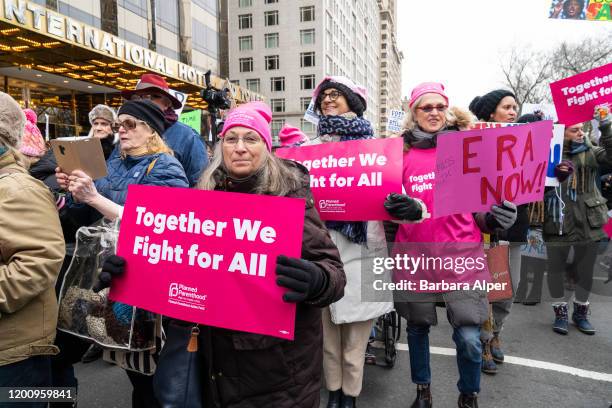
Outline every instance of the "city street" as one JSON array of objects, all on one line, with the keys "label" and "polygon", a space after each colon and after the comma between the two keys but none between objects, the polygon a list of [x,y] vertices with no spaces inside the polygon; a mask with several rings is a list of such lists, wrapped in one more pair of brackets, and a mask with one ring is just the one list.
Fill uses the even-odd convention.
[{"label": "city street", "polygon": [[[571,326],[569,335],[561,336],[552,332],[550,325],[552,321],[552,311],[549,304],[539,304],[535,306],[516,304],[503,333],[507,362],[500,366],[498,374],[494,376],[483,375],[481,384],[482,390],[479,400],[480,407],[499,408],[554,407],[608,408],[612,402],[612,326],[612,303],[609,296],[605,299],[593,300],[592,321],[598,331],[595,336],[586,336]],[[366,367],[362,397],[358,401],[358,407],[407,408],[415,397],[415,389],[410,380],[409,360],[404,332],[396,365],[393,369],[371,366]],[[88,365],[79,365],[77,370],[80,381],[79,406],[89,408],[130,408],[130,384],[125,374],[120,369],[99,361]],[[457,396],[457,373],[450,327],[446,320],[444,309],[438,309],[439,327],[433,328],[430,336],[432,351],[433,398],[435,407],[455,407]],[[322,392],[321,408],[326,406],[326,393]],[[602,280],[597,280],[594,286],[604,288]]]}]

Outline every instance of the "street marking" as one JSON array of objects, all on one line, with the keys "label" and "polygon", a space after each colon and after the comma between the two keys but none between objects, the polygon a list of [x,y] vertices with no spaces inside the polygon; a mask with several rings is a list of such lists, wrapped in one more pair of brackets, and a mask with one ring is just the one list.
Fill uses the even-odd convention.
[{"label": "street marking", "polygon": [[[549,362],[518,357],[514,357],[505,355],[504,364],[513,364],[532,368],[536,368],[560,372],[595,380],[608,382],[612,382],[612,374],[603,373],[585,370],[569,366]],[[439,355],[454,356],[456,355],[456,350],[451,348],[435,347],[430,347],[430,353]],[[396,343],[396,349],[404,351],[408,351],[408,345],[403,343]]]}]

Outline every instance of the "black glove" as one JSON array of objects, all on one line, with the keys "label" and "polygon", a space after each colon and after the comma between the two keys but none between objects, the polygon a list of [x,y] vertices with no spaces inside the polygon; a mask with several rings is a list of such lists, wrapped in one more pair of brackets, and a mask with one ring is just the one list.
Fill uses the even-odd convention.
[{"label": "black glove", "polygon": [[384,205],[387,212],[392,216],[401,220],[416,221],[421,219],[423,215],[422,207],[415,199],[403,194],[391,193],[386,199]]},{"label": "black glove", "polygon": [[110,287],[112,279],[116,277],[121,276],[125,271],[125,259],[116,255],[112,255],[106,259],[103,264],[102,269],[97,282],[92,289],[94,292],[98,292],[105,288]]},{"label": "black glove", "polygon": [[513,226],[516,221],[517,217],[517,208],[515,204],[509,201],[505,200],[502,204],[502,206],[493,205],[491,211],[486,214],[485,219],[487,227],[491,230],[501,229],[506,230]]},{"label": "black glove", "polygon": [[326,272],[314,263],[300,258],[292,258],[280,255],[277,258],[276,272],[277,276],[276,283],[280,286],[291,289],[283,295],[283,301],[290,303],[294,303],[312,299],[319,295],[327,287],[328,278]]}]

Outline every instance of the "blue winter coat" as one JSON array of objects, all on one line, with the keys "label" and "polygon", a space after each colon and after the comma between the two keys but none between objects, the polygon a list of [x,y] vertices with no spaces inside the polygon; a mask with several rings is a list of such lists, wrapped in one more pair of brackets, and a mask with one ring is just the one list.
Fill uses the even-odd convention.
[{"label": "blue winter coat", "polygon": [[162,136],[166,143],[173,151],[176,158],[184,168],[190,187],[193,187],[199,179],[202,172],[208,165],[208,156],[204,144],[201,139],[199,134],[192,128],[178,121],[169,127]]},{"label": "blue winter coat", "polygon": [[[106,177],[95,181],[96,188],[100,194],[114,202],[121,205],[125,204],[128,187],[131,184],[178,187],[188,187],[188,182],[183,168],[177,159],[167,154],[159,153],[157,154],[135,157],[128,156],[124,160],[120,157],[111,157],[107,162],[108,173]],[[148,170],[150,165],[155,159],[155,164]]]}]

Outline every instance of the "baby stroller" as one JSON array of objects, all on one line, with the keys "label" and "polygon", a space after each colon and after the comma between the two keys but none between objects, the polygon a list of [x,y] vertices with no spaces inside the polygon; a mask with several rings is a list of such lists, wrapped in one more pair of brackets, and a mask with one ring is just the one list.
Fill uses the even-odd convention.
[{"label": "baby stroller", "polygon": [[[381,316],[377,319],[372,330],[372,333],[367,346],[365,360],[366,364],[382,366],[389,368],[393,368],[397,357],[397,352],[396,345],[399,340],[401,331],[401,318],[395,310]],[[384,349],[384,357],[382,354]]]}]

